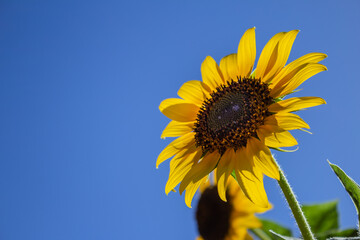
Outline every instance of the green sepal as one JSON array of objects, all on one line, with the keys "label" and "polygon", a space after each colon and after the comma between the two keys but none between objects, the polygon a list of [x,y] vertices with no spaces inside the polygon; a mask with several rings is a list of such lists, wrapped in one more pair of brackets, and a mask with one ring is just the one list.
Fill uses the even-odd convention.
[{"label": "green sepal", "polygon": [[335,173],[350,196],[356,208],[356,209],[358,216],[359,226],[360,224],[360,186],[351,178],[338,166],[334,164],[333,164],[328,161],[328,162],[332,169]]},{"label": "green sepal", "polygon": [[304,89],[297,89],[295,90],[294,90],[291,92],[285,95],[279,97],[279,98],[283,98],[282,99],[289,95],[300,91]]},{"label": "green sepal", "polygon": [[274,104],[275,103],[279,102],[283,100],[283,97],[279,97],[272,99],[274,100]]},{"label": "green sepal", "polygon": [[235,170],[234,169],[231,173],[231,176],[237,181]]}]

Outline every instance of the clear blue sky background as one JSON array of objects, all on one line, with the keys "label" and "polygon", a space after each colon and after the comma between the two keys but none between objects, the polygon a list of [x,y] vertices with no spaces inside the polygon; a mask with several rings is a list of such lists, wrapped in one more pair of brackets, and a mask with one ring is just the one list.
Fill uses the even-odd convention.
[{"label": "clear blue sky background", "polygon": [[[301,116],[310,124],[313,135],[302,132],[294,133],[301,147],[296,153],[275,153],[302,203],[313,203],[338,199],[342,227],[355,227],[356,217],[354,206],[328,165],[326,159],[338,164],[359,183],[359,134],[360,107],[359,103],[360,1],[266,1],[58,1],[4,1],[0,2],[0,223],[0,239],[11,240],[143,239],[194,239],[197,235],[193,210],[186,207],[182,196],[175,192],[166,197],[164,190],[169,168],[166,162],[156,171],[155,162],[158,154],[172,139],[161,140],[159,135],[169,120],[158,111],[158,104],[165,98],[176,97],[177,90],[185,81],[201,78],[200,64],[208,54],[218,61],[224,56],[236,51],[239,40],[246,29],[256,26],[258,54],[271,36],[281,31],[300,29],[289,60],[293,60],[309,52],[325,52],[329,57],[324,62],[330,71],[320,73],[304,84],[299,96],[322,96],[329,104],[300,112]],[[264,215],[291,228],[297,229],[275,180],[266,178],[265,187],[274,209]]]}]

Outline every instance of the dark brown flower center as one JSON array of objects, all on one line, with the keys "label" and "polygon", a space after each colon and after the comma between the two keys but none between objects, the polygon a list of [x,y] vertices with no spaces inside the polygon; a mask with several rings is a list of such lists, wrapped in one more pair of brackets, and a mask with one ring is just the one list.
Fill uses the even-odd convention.
[{"label": "dark brown flower center", "polygon": [[198,114],[194,129],[196,142],[197,146],[201,146],[203,150],[212,152],[217,149],[220,153],[224,153],[226,149],[230,148],[237,149],[246,145],[247,139],[251,137],[256,137],[256,131],[260,125],[264,124],[264,119],[269,116],[268,107],[274,101],[270,94],[267,84],[261,82],[260,80],[251,78],[244,78],[236,81],[231,80],[227,85],[222,85],[215,90],[211,95],[211,97],[205,100]]},{"label": "dark brown flower center", "polygon": [[204,240],[223,240],[229,232],[230,228],[230,218],[232,207],[231,199],[228,195],[227,198],[228,202],[225,202],[220,199],[216,187],[212,187],[206,189],[202,194],[199,201],[196,212],[196,218],[198,225],[198,229],[199,233]]}]

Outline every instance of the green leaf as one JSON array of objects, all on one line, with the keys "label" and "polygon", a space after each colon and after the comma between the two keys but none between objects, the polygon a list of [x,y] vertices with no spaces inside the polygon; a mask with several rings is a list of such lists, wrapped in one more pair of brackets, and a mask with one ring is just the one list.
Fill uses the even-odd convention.
[{"label": "green leaf", "polygon": [[288,236],[292,236],[292,234],[291,230],[273,221],[265,219],[260,219],[260,220],[262,223],[262,227],[261,229],[265,232],[271,237],[270,230],[272,230],[277,233],[283,235]]},{"label": "green leaf", "polygon": [[359,216],[360,208],[360,186],[344,172],[341,168],[336,165],[331,163],[328,161],[332,169],[335,173],[350,196],[356,208],[358,216],[359,224],[360,226],[360,214]]},{"label": "green leaf", "polygon": [[270,229],[270,233],[273,234],[274,237],[277,237],[277,239],[288,240],[300,240],[302,239],[292,237],[284,236],[275,232],[271,230]]},{"label": "green leaf", "polygon": [[309,205],[304,205],[302,208],[303,212],[307,219],[313,233],[315,234],[320,233],[324,233],[330,231],[338,230],[339,226],[338,222],[337,201],[330,201],[332,202],[327,202],[319,204]]},{"label": "green leaf", "polygon": [[360,237],[331,237],[327,240],[360,240]]},{"label": "green leaf", "polygon": [[350,237],[357,237],[358,235],[357,229],[346,229],[344,230],[339,230],[329,231],[322,233],[315,234],[316,239],[319,240],[325,240],[330,238],[339,237],[347,238]]},{"label": "green leaf", "polygon": [[[352,237],[357,237],[358,235],[358,230],[356,229],[344,229],[346,230],[338,231],[333,233],[329,233],[322,239],[325,239],[337,237],[347,238]],[[321,240],[322,238],[320,237],[317,239]],[[359,237],[358,239],[360,239]]]}]

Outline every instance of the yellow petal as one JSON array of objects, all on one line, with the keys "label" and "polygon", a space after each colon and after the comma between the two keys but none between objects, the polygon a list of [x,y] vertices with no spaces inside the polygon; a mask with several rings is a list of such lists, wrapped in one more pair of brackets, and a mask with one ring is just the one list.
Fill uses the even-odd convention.
[{"label": "yellow petal", "polygon": [[317,106],[322,104],[326,104],[325,100],[319,97],[296,97],[292,98],[280,101],[269,106],[269,111],[272,112],[291,112],[300,110],[306,108]]},{"label": "yellow petal", "polygon": [[283,85],[287,83],[292,77],[296,75],[296,73],[306,66],[307,64],[312,63],[317,63],[321,61],[327,57],[327,55],[322,53],[309,53],[297,59],[290,63],[286,66],[272,79],[271,84],[271,88],[273,88],[278,84]]},{"label": "yellow petal", "polygon": [[198,188],[208,180],[208,176],[207,175],[198,181],[194,183],[192,182],[187,186],[185,196],[185,202],[188,207],[191,208],[191,203],[194,196]]},{"label": "yellow petal", "polygon": [[247,229],[243,227],[238,227],[234,226],[234,224],[230,223],[232,224],[230,232],[224,239],[225,240],[252,240],[252,238],[247,238],[248,236]]},{"label": "yellow petal", "polygon": [[223,75],[222,74],[218,65],[212,57],[208,56],[207,56],[203,62],[201,66],[201,72],[203,81],[206,85],[210,87],[212,91],[216,89],[219,85],[224,83]]},{"label": "yellow petal", "polygon": [[245,234],[244,240],[253,240],[253,238],[250,234],[246,232],[246,236]]},{"label": "yellow petal", "polygon": [[[271,203],[267,208],[263,208],[256,205],[247,198],[241,189],[240,188],[236,195],[232,195],[232,198],[234,211],[238,212],[244,215],[252,214],[257,213],[262,213],[271,209],[272,207]],[[236,184],[239,189],[239,186],[236,182]]]},{"label": "yellow petal", "polygon": [[181,136],[192,131],[194,126],[194,122],[184,122],[170,121],[170,122],[163,131],[161,135],[161,138],[170,137],[176,137]]},{"label": "yellow petal", "polygon": [[191,168],[193,164],[199,160],[202,154],[202,153],[201,149],[200,151],[196,151],[183,157],[175,158],[171,160],[171,169],[169,175],[169,176],[165,189],[165,193],[167,194],[171,191],[180,183]]},{"label": "yellow petal", "polygon": [[303,83],[305,81],[309,78],[320,72],[327,70],[327,69],[324,65],[316,63],[312,63],[307,65],[303,68],[291,79],[289,81],[286,85],[281,86],[277,85],[272,89],[270,94],[271,96],[276,98],[277,97],[284,96],[290,93]]},{"label": "yellow petal", "polygon": [[254,162],[257,167],[265,174],[270,177],[278,180],[280,179],[279,170],[275,162],[269,149],[262,142],[255,138],[250,138],[247,143],[247,148],[248,148],[251,155],[253,155]]},{"label": "yellow petal", "polygon": [[241,39],[238,47],[237,58],[237,62],[239,70],[239,75],[242,77],[249,77],[251,73],[254,63],[256,56],[256,47],[255,30],[255,26],[254,28],[248,29],[244,34]]},{"label": "yellow petal", "polygon": [[210,89],[207,85],[200,81],[194,80],[186,82],[181,86],[181,87],[178,92],[178,95],[185,100],[187,100],[195,104],[200,107],[203,103],[204,100],[210,96],[210,94],[208,94],[212,91]]},{"label": "yellow petal", "polygon": [[169,144],[159,155],[157,159],[156,166],[157,169],[159,165],[160,164],[169,158],[177,154],[182,150],[185,148],[187,148],[195,144],[195,137],[193,132],[190,132],[176,139]]},{"label": "yellow petal", "polygon": [[196,152],[197,152],[197,148],[196,148],[195,144],[191,146],[190,146],[187,148],[182,149],[179,153],[176,154],[170,162],[170,167],[169,176],[175,170],[177,166],[183,162],[184,158],[186,158],[190,155]]},{"label": "yellow petal", "polygon": [[265,208],[269,205],[263,183],[263,176],[261,172],[255,167],[252,158],[245,152],[247,151],[243,148],[236,151],[235,172],[237,180],[241,188],[250,201],[259,206]]},{"label": "yellow petal", "polygon": [[279,127],[285,130],[291,130],[305,128],[310,129],[309,125],[302,119],[297,115],[296,114],[288,113],[279,113],[271,115],[264,120],[264,125],[274,125]]},{"label": "yellow petal", "polygon": [[[230,177],[232,178],[229,178],[228,182],[228,186],[227,190],[230,196],[232,196],[234,198],[239,195],[238,193],[239,191],[243,194],[239,186],[239,185],[234,177]],[[236,159],[235,155],[233,161],[237,160]]]},{"label": "yellow petal", "polygon": [[197,114],[199,110],[199,106],[196,106],[195,104],[185,100],[176,98],[169,98],[171,99],[166,99],[162,101],[159,107],[160,110],[164,115],[173,120],[183,122],[188,122],[195,121],[197,117]]},{"label": "yellow petal", "polygon": [[259,79],[263,79],[263,77],[271,70],[274,65],[276,61],[278,53],[278,45],[280,40],[284,37],[285,33],[286,32],[280,32],[272,37],[265,46],[260,55],[256,69],[255,74],[255,78]]},{"label": "yellow petal", "polygon": [[237,54],[236,53],[228,55],[220,60],[220,69],[223,74],[225,82],[228,81],[232,80],[231,79],[235,81],[238,79],[240,71],[239,70],[237,62]]},{"label": "yellow petal", "polygon": [[268,129],[268,126],[260,126],[258,130],[257,129],[257,133],[262,142],[264,142],[266,146],[274,148],[285,147],[289,147],[297,145],[297,141],[296,140],[288,131],[274,132]]},{"label": "yellow petal", "polygon": [[226,202],[227,201],[226,196],[226,192],[228,183],[228,179],[234,169],[235,153],[233,149],[228,149],[224,154],[219,161],[216,172],[217,181],[218,193],[221,199]]},{"label": "yellow petal", "polygon": [[279,42],[278,47],[278,51],[277,58],[274,65],[264,77],[262,82],[269,82],[285,65],[287,61],[291,51],[292,46],[297,35],[299,31],[300,30],[293,30],[286,33],[285,34]]},{"label": "yellow petal", "polygon": [[204,183],[200,185],[199,189],[200,193],[202,193],[208,188],[211,186],[210,180],[208,178],[208,180],[204,182]]},{"label": "yellow petal", "polygon": [[236,217],[236,212],[235,214],[235,218],[232,222],[232,226],[235,228],[259,228],[261,227],[261,223],[259,219],[254,215],[241,215],[238,217]]},{"label": "yellow petal", "polygon": [[210,153],[204,156],[199,162],[194,164],[191,169],[187,174],[182,181],[180,185],[179,192],[182,193],[189,184],[190,182],[195,183],[203,178],[203,177],[208,175],[215,167],[219,160],[220,156],[218,152],[214,151],[213,153]]}]

